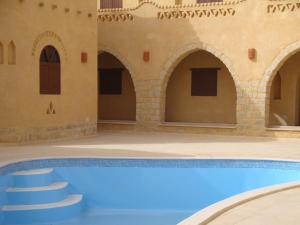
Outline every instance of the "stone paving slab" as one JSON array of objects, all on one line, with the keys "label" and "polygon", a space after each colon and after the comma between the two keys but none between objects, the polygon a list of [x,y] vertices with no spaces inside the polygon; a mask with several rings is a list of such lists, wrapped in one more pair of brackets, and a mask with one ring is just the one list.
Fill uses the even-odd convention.
[{"label": "stone paving slab", "polygon": [[264,197],[247,203],[234,208],[209,223],[209,225],[300,225],[300,189],[298,188],[296,189],[288,190]]}]

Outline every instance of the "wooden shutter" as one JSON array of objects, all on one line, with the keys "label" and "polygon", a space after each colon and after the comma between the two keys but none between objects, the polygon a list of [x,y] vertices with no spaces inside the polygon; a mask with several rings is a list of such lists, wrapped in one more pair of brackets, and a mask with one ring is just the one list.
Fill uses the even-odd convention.
[{"label": "wooden shutter", "polygon": [[111,0],[101,0],[100,3],[100,8],[103,9],[107,8],[111,8]]},{"label": "wooden shutter", "polygon": [[100,7],[101,9],[114,8],[122,8],[123,6],[123,0],[101,0],[100,3]]},{"label": "wooden shutter", "polygon": [[112,0],[113,2],[113,6],[112,4],[113,7],[111,8],[123,8],[123,0]]},{"label": "wooden shutter", "polygon": [[99,94],[106,95],[121,95],[122,93],[122,70],[124,69],[120,69],[116,68],[118,69],[100,69],[99,72]]},{"label": "wooden shutter", "polygon": [[198,68],[194,69],[190,69],[192,70],[191,89],[191,95],[194,96],[217,96],[217,82],[218,78],[217,74],[219,69],[217,68]]},{"label": "wooden shutter", "polygon": [[51,95],[58,94],[56,95],[61,94],[61,68],[59,55],[57,51],[54,47],[50,46],[46,46],[42,51],[40,57],[40,94],[47,94]]}]

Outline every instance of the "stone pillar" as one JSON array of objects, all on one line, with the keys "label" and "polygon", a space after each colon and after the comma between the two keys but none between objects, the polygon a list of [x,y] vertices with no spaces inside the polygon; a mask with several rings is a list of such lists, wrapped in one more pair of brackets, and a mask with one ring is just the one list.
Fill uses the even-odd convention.
[{"label": "stone pillar", "polygon": [[259,135],[264,133],[265,129],[265,103],[266,95],[265,91],[260,88],[260,80],[249,80],[245,81],[240,81],[237,94],[237,120],[238,132],[243,135]]},{"label": "stone pillar", "polygon": [[137,80],[136,88],[137,96],[137,120],[138,128],[144,128],[142,129],[152,130],[157,129],[158,126],[161,120],[160,117],[160,80],[152,79],[154,80]]}]

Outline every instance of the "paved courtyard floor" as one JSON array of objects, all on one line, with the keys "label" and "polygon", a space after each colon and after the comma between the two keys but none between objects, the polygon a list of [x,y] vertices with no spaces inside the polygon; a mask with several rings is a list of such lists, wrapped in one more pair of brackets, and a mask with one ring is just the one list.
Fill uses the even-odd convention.
[{"label": "paved courtyard floor", "polygon": [[[242,137],[193,135],[162,133],[105,133],[105,132],[93,137],[74,140],[57,141],[50,143],[31,144],[19,146],[9,145],[0,145],[0,163],[16,160],[21,160],[45,157],[88,156],[119,157],[181,157],[230,158],[250,158],[281,159],[300,160],[300,139],[285,139]],[[254,200],[234,208],[218,217],[213,221],[208,224],[213,225],[296,225],[300,225],[300,188],[274,194],[258,199]]]}]

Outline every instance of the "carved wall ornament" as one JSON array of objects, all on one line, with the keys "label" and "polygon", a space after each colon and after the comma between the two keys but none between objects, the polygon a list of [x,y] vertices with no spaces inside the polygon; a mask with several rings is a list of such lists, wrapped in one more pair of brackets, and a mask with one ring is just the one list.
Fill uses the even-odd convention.
[{"label": "carved wall ornament", "polygon": [[153,0],[141,0],[138,6],[131,8],[117,8],[99,9],[98,11],[99,13],[112,12],[123,12],[134,11],[146,4],[150,4],[161,10],[168,9],[185,9],[199,7],[218,6],[230,6],[239,4],[244,2],[248,0],[236,0],[217,2],[198,3],[186,4],[182,4],[178,5],[174,4],[167,5],[163,5]]},{"label": "carved wall ornament", "polygon": [[267,13],[276,13],[289,12],[293,12],[297,10],[300,10],[300,2],[290,3],[292,2],[284,3],[280,2],[282,3],[270,4],[267,7]]},{"label": "carved wall ornament", "polygon": [[162,20],[163,19],[177,19],[182,18],[207,17],[229,16],[234,16],[236,12],[235,9],[231,8],[223,8],[215,9],[211,8],[213,9],[205,9],[185,10],[176,10],[172,11],[158,12],[157,17],[158,15],[158,19]]},{"label": "carved wall ornament", "polygon": [[124,21],[122,22],[129,21],[133,21],[134,18],[132,14],[128,13],[116,13],[114,14],[100,14],[98,17],[99,21],[104,22],[117,22],[122,21],[120,22]]},{"label": "carved wall ornament", "polygon": [[[37,47],[40,41],[45,38],[50,38],[55,39],[55,41],[59,42],[61,48],[63,52],[64,58],[67,59],[67,52],[63,44],[62,39],[54,32],[50,31],[46,31],[37,36],[37,37],[33,43],[32,52],[32,56],[35,56]],[[39,52],[38,54],[40,54]]]},{"label": "carved wall ornament", "polygon": [[48,115],[52,114],[56,114],[55,108],[54,107],[52,102],[51,100],[48,108],[46,112]]}]

